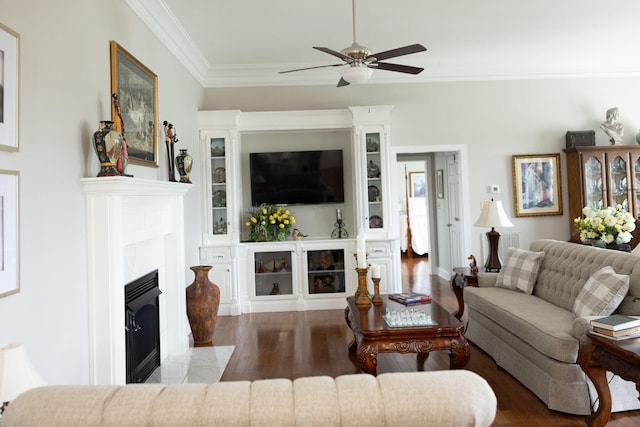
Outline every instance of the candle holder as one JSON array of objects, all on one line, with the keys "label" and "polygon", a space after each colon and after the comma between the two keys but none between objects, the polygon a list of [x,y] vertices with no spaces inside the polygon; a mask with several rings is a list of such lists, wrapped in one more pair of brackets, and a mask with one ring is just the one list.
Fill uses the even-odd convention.
[{"label": "candle holder", "polygon": [[371,302],[368,291],[367,286],[367,278],[368,268],[356,268],[358,276],[358,286],[357,290],[355,294],[355,302],[357,307],[362,308],[367,308],[371,306]]},{"label": "candle holder", "polygon": [[372,299],[373,304],[378,306],[383,304],[383,300],[380,295],[379,288],[380,278],[372,278],[372,279],[374,286],[374,295]]},{"label": "candle holder", "polygon": [[332,232],[331,235],[331,238],[348,238],[349,236],[348,232],[344,226],[342,219],[337,219],[337,223],[333,225],[336,227]]}]

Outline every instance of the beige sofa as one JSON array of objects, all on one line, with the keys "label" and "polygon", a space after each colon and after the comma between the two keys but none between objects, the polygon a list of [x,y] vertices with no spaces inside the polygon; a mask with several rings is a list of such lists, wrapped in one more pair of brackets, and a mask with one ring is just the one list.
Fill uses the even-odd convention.
[{"label": "beige sofa", "polygon": [[176,385],[144,384],[120,386],[49,386],[25,392],[10,403],[2,419],[2,427],[16,427],[43,426],[51,427],[136,426],[323,426],[436,426],[440,427],[489,426],[494,420],[497,403],[495,395],[485,380],[473,372],[461,370],[428,372],[382,374],[376,377],[364,374],[345,375],[334,379],[329,377],[309,377],[292,380],[284,379]]},{"label": "beige sofa", "polygon": [[[574,414],[590,414],[592,406],[597,409],[597,393],[577,363],[579,343],[588,328],[586,319],[573,316],[572,309],[577,296],[591,275],[605,266],[612,266],[616,273],[629,275],[629,291],[616,311],[628,315],[640,315],[640,259],[638,255],[577,244],[552,240],[538,240],[531,244],[530,251],[544,252],[540,269],[531,295],[519,291],[495,287],[498,273],[479,273],[478,278],[478,287],[465,287],[464,292],[464,301],[467,305],[469,318],[465,337],[486,352],[502,367],[538,396],[551,409]],[[637,391],[634,384],[614,375],[610,385],[613,402],[613,412],[640,408]]]}]

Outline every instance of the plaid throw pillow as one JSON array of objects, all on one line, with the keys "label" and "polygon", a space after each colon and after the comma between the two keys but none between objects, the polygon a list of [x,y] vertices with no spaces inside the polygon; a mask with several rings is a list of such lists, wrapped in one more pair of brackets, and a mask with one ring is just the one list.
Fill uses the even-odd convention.
[{"label": "plaid throw pillow", "polygon": [[496,281],[496,287],[498,287],[520,291],[530,295],[533,291],[544,255],[544,252],[535,252],[514,248],[509,248],[507,255],[507,259],[505,264],[500,271]]},{"label": "plaid throw pillow", "polygon": [[573,306],[573,313],[576,317],[591,316],[608,316],[612,314],[620,304],[627,293],[629,289],[629,276],[616,273],[611,266],[607,266],[592,274],[583,287],[577,296]]}]

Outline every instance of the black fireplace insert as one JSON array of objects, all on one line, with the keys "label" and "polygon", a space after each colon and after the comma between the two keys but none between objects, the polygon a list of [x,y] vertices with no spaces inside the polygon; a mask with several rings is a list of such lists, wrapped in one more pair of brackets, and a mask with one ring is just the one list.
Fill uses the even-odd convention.
[{"label": "black fireplace insert", "polygon": [[162,293],[158,286],[158,271],[156,270],[133,281],[125,286],[125,319],[126,353],[126,383],[143,383],[160,364],[160,336],[159,313],[159,301],[158,296]]}]

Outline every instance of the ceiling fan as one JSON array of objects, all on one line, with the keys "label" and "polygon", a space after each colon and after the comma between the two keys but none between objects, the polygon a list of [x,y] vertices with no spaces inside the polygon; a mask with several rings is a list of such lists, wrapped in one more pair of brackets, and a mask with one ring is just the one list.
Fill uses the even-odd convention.
[{"label": "ceiling fan", "polygon": [[379,62],[384,60],[397,57],[420,52],[428,50],[420,44],[414,44],[373,54],[367,47],[360,45],[356,42],[356,11],[355,0],[352,0],[353,32],[353,44],[339,52],[325,47],[312,47],[341,59],[345,62],[334,64],[310,67],[278,72],[281,74],[306,70],[329,67],[348,66],[341,70],[341,77],[336,87],[346,86],[352,83],[363,83],[369,80],[373,72],[373,69],[377,69],[412,74],[416,75],[423,71],[423,68],[384,62]]}]

